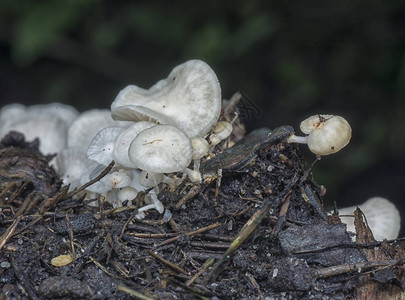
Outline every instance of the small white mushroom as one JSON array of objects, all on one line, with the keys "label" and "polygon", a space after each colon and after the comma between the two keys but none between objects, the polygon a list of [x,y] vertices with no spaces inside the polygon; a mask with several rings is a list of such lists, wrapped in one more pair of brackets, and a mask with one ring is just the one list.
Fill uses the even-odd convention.
[{"label": "small white mushroom", "polygon": [[111,189],[116,188],[122,188],[130,185],[131,181],[132,181],[131,174],[130,172],[127,172],[123,170],[118,170],[120,171],[113,172],[108,174],[101,179],[100,182],[105,185],[111,187]]},{"label": "small white mushroom", "polygon": [[[367,222],[376,240],[391,239],[396,239],[399,234],[401,223],[400,213],[393,203],[386,199],[381,197],[372,197],[362,204],[358,206],[366,216]],[[354,221],[354,217],[340,217],[343,223],[347,224],[347,231],[355,232]],[[342,208],[338,210],[340,215],[352,215],[356,209],[354,205],[353,207]]]},{"label": "small white mushroom", "polygon": [[139,169],[159,173],[167,173],[178,172],[184,169],[190,164],[192,157],[192,146],[190,140],[184,132],[174,126],[168,125],[158,125],[145,130],[138,134],[131,144],[129,150],[129,158]]},{"label": "small white mushroom", "polygon": [[157,125],[151,122],[141,121],[142,122],[137,122],[132,125],[126,129],[120,134],[118,136],[115,142],[114,149],[114,154],[113,152],[115,162],[119,163],[123,166],[130,168],[134,168],[138,167],[129,159],[128,153],[129,149],[131,143],[139,133],[146,129],[147,129]]},{"label": "small white mushroom", "polygon": [[290,143],[294,142],[297,143],[307,143],[310,151],[318,155],[327,155],[335,153],[339,151],[348,144],[351,138],[352,131],[348,122],[343,118],[339,116],[329,115],[316,115],[310,117],[303,121],[301,123],[300,127],[302,132],[309,135],[304,137],[292,135],[286,140]]},{"label": "small white mushroom", "polygon": [[163,180],[164,175],[161,173],[157,173],[149,171],[142,171],[139,176],[139,183],[143,186],[147,188],[158,186]]},{"label": "small white mushroom", "polygon": [[117,192],[117,196],[119,204],[121,207],[123,202],[128,201],[128,205],[131,205],[133,200],[135,199],[138,194],[138,192],[135,188],[128,186],[123,188],[122,188]]},{"label": "small white mushroom", "polygon": [[76,148],[66,148],[59,152],[56,158],[56,168],[58,175],[62,178],[64,185],[71,184],[70,189],[72,189],[81,185],[80,178],[85,174],[89,175],[91,170],[92,170],[98,165],[95,161],[87,159],[86,155],[86,151],[84,149],[75,147]]},{"label": "small white mushroom", "polygon": [[221,92],[218,80],[213,70],[204,62],[200,60],[190,60],[174,68],[167,78],[158,82],[148,90],[143,89],[133,85],[128,86],[121,91],[111,105],[111,109],[112,117],[116,120],[136,121],[147,120],[155,120],[161,124],[168,124],[173,125],[185,132],[190,137],[204,136],[213,126],[219,117],[221,108]]},{"label": "small white mushroom", "polygon": [[214,146],[218,144],[223,140],[225,139],[232,133],[233,127],[231,123],[225,121],[221,121],[217,123],[213,129],[213,133],[209,136],[211,146]]},{"label": "small white mushroom", "polygon": [[122,127],[107,127],[98,132],[91,142],[87,150],[87,157],[105,166],[109,164],[114,160],[114,156],[113,156],[116,137],[126,129]]}]

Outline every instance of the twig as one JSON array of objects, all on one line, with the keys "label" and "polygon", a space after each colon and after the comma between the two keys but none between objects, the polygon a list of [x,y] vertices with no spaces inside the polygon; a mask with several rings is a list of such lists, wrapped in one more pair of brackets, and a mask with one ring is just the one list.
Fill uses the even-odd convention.
[{"label": "twig", "polygon": [[74,235],[72,225],[69,217],[67,211],[65,216],[67,224],[67,225],[69,232],[70,243],[72,254],[73,259],[77,258],[76,257],[76,254],[74,244]]},{"label": "twig", "polygon": [[287,194],[283,203],[280,210],[279,215],[277,222],[272,231],[273,236],[274,235],[277,235],[281,230],[285,224],[286,223],[286,219],[290,203],[290,197],[292,190],[290,190]]},{"label": "twig", "polygon": [[117,285],[117,290],[121,291],[139,299],[144,300],[154,300],[158,298],[154,296],[152,297],[150,297],[136,291],[128,287],[120,285]]},{"label": "twig", "polygon": [[157,259],[168,267],[176,272],[181,273],[185,275],[190,275],[189,273],[177,265],[175,264],[170,262],[164,258],[160,256],[152,251],[148,250],[144,250],[153,257]]},{"label": "twig", "polygon": [[2,248],[13,234],[15,231],[21,219],[21,216],[17,216],[13,222],[8,228],[5,233],[1,236],[0,241],[0,251]]},{"label": "twig", "polygon": [[83,185],[78,188],[75,189],[67,194],[66,198],[69,198],[80,192],[84,190],[91,185],[97,182],[105,176],[110,172],[115,163],[113,160],[97,177]]},{"label": "twig", "polygon": [[189,286],[202,274],[214,263],[215,259],[216,258],[211,257],[209,258],[208,258],[200,270],[190,279],[186,282],[186,285]]},{"label": "twig", "polygon": [[[190,236],[205,232],[205,231],[210,230],[217,227],[221,225],[221,224],[217,222],[208,226],[200,228],[200,229],[190,232],[185,233],[184,235],[189,236]],[[155,247],[159,247],[173,242],[179,239],[180,239],[181,235],[178,235],[174,237],[167,240],[166,240]]]},{"label": "twig", "polygon": [[185,195],[181,197],[175,205],[175,209],[179,209],[181,208],[183,204],[185,204],[187,200],[191,199],[193,197],[198,194],[198,193],[201,189],[201,185],[195,184],[197,185],[192,186],[190,190]]},{"label": "twig", "polygon": [[317,270],[315,272],[316,277],[321,278],[331,277],[334,276],[355,271],[361,273],[363,268],[365,270],[377,267],[384,267],[405,264],[405,259],[400,260],[390,260],[370,261],[354,264],[344,264],[325,268]]},{"label": "twig", "polygon": [[37,218],[35,218],[25,226],[14,233],[15,234],[19,234],[23,232],[27,229],[31,227],[37,223],[41,220],[42,220],[43,216],[41,215],[37,216],[35,217]]},{"label": "twig", "polygon": [[63,186],[56,195],[43,201],[40,208],[40,213],[41,215],[48,211],[52,206],[54,206],[61,201],[67,198],[67,196],[68,186]]},{"label": "twig", "polygon": [[257,291],[259,295],[260,300],[265,300],[265,298],[261,290],[259,285],[254,277],[251,273],[247,272],[245,274],[249,281],[252,285]]},{"label": "twig", "polygon": [[268,202],[259,210],[255,212],[252,216],[242,228],[236,237],[227,250],[223,255],[221,259],[216,262],[208,275],[204,278],[203,282],[205,285],[218,276],[218,275],[222,270],[223,265],[231,259],[231,257],[235,250],[239,248],[241,244],[245,241],[261,222],[263,218],[268,212],[272,207],[277,207],[285,198],[289,194],[291,189],[297,182],[299,177],[295,175],[288,185],[285,188],[282,192],[272,203]]},{"label": "twig", "polygon": [[303,254],[321,252],[340,247],[355,248],[375,248],[373,247],[379,246],[384,243],[390,243],[388,244],[394,243],[405,240],[405,236],[401,238],[396,238],[398,239],[380,241],[369,243],[361,243],[345,242],[321,248],[311,249],[293,252],[293,254]]},{"label": "twig", "polygon": [[119,238],[122,238],[123,234],[124,234],[126,229],[129,224],[133,219],[138,212],[139,202],[140,204],[141,199],[144,199],[145,195],[147,195],[151,189],[147,189],[149,190],[139,192],[133,201],[135,201],[135,207],[134,211],[125,223],[122,228],[121,231]]}]

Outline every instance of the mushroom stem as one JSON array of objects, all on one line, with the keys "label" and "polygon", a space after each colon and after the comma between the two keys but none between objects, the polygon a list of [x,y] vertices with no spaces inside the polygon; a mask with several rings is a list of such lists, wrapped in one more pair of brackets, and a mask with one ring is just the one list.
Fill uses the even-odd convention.
[{"label": "mushroom stem", "polygon": [[184,168],[182,172],[186,174],[192,182],[196,183],[200,183],[202,180],[201,174],[200,173],[198,169],[196,170],[192,170],[188,168]]},{"label": "mushroom stem", "polygon": [[307,144],[308,142],[308,136],[297,136],[293,134],[294,135],[292,135],[287,138],[287,142],[290,143],[296,143]]}]

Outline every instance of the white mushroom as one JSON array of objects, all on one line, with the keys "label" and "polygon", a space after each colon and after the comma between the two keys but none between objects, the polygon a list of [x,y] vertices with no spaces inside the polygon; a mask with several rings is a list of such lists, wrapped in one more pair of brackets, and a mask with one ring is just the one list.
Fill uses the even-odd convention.
[{"label": "white mushroom", "polygon": [[143,89],[133,85],[128,86],[121,91],[111,105],[111,110],[112,116],[115,120],[138,121],[144,120],[148,121],[152,119],[162,124],[168,124],[173,125],[185,132],[190,137],[204,136],[211,129],[219,117],[221,106],[221,94],[219,82],[214,72],[207,64],[200,60],[191,60],[174,68],[167,78],[158,82],[148,90]]},{"label": "white mushroom", "polygon": [[34,105],[27,107],[27,113],[31,114],[52,115],[57,117],[68,126],[79,116],[78,112],[74,107],[60,103],[54,102],[54,103]]},{"label": "white mushroom", "polygon": [[77,148],[66,148],[59,152],[56,158],[56,167],[58,175],[62,178],[64,185],[71,184],[70,189],[72,189],[81,185],[80,178],[85,174],[89,175],[91,170],[93,170],[98,164],[94,161],[86,158],[86,152],[84,149],[75,147]]},{"label": "white mushroom", "polygon": [[161,173],[157,173],[149,171],[142,171],[139,176],[139,183],[143,186],[147,188],[155,187],[156,186],[160,184],[163,180],[164,175]]},{"label": "white mushroom", "polygon": [[129,186],[132,180],[131,175],[131,173],[123,170],[121,170],[114,172],[110,173],[103,177],[100,181],[103,184],[112,188],[121,188]]},{"label": "white mushroom", "polygon": [[25,136],[26,140],[32,140],[39,137],[40,143],[39,149],[43,154],[52,154],[57,153],[66,147],[66,141],[67,127],[58,117],[53,115],[31,114],[24,114],[22,118],[18,118],[14,120],[10,120],[5,122],[0,129],[0,138],[12,130],[20,132]]},{"label": "white mushroom", "polygon": [[121,206],[123,202],[128,201],[128,205],[131,205],[133,200],[135,199],[138,194],[138,191],[134,188],[130,186],[128,186],[123,188],[122,188],[117,191],[118,205]]},{"label": "white mushroom", "polygon": [[114,160],[114,156],[113,156],[116,137],[126,129],[122,127],[107,127],[98,132],[91,142],[87,150],[87,157],[105,166],[109,164]]},{"label": "white mushroom", "polygon": [[352,132],[350,125],[345,119],[339,116],[329,115],[316,115],[310,117],[303,121],[301,123],[300,127],[302,132],[309,135],[304,137],[292,135],[287,139],[288,142],[303,143],[307,143],[310,151],[318,155],[327,155],[335,153],[339,151],[349,143]]},{"label": "white mushroom", "polygon": [[14,104],[9,104],[4,106],[0,111],[0,129],[6,127],[8,122],[12,122],[17,120],[18,119],[25,117],[26,109],[24,105],[16,103],[12,103]]},{"label": "white mushroom", "polygon": [[141,121],[142,122],[137,122],[123,131],[121,134],[119,134],[115,142],[114,149],[114,153],[113,153],[115,161],[123,166],[130,168],[134,168],[138,167],[129,159],[128,153],[129,149],[131,143],[139,133],[146,129],[147,129],[157,125],[151,122]]},{"label": "white mushroom", "polygon": [[191,140],[193,153],[192,154],[192,159],[194,160],[198,160],[207,155],[209,149],[209,145],[207,141],[203,138],[198,137],[196,138],[192,138]]},{"label": "white mushroom", "polygon": [[168,125],[158,125],[145,130],[138,134],[131,144],[129,150],[129,158],[139,169],[159,173],[169,173],[182,171],[185,168],[190,164],[192,157],[192,146],[190,140],[184,132],[174,126]]},{"label": "white mushroom", "polygon": [[223,140],[225,139],[232,133],[233,127],[231,123],[225,121],[221,121],[217,123],[213,129],[213,133],[209,136],[211,146],[214,146],[218,144]]},{"label": "white mushroom", "polygon": [[[391,239],[396,239],[399,234],[401,223],[400,213],[393,203],[384,198],[378,197],[373,197],[362,204],[358,206],[366,216],[367,222],[376,240]],[[354,221],[354,217],[340,217],[343,223],[347,224],[347,231],[355,232]],[[339,215],[353,215],[356,208],[355,206],[339,209]]]},{"label": "white mushroom", "polygon": [[106,109],[91,109],[93,110],[86,111],[80,114],[73,122],[68,129],[67,138],[68,139],[67,143],[68,147],[82,147],[87,149],[91,142],[98,132],[104,128],[109,127],[127,127],[133,124],[128,122],[118,122],[113,120],[111,116],[111,112]]}]

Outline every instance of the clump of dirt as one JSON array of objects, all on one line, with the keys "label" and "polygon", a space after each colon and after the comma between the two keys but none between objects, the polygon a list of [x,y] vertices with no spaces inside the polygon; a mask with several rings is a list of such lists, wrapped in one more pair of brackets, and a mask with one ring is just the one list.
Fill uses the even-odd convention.
[{"label": "clump of dirt", "polygon": [[[105,204],[96,209],[80,199],[72,198],[48,164],[49,159],[40,155],[35,144],[27,143],[19,136],[2,141],[0,164],[0,299],[19,299],[27,297],[34,299],[129,299],[133,297],[144,299],[351,299],[373,290],[379,295],[399,295],[404,288],[404,250],[391,243],[374,242],[359,214],[356,218],[362,243],[354,243],[337,216],[328,217],[323,210],[322,199],[325,190],[313,181],[310,168],[304,161],[296,145],[287,144],[285,139],[294,130],[287,125],[271,131],[264,129],[253,132],[233,147],[202,163],[204,182],[198,185],[185,182],[174,190],[165,185],[158,196],[167,209],[163,215],[150,211],[144,220],[136,220],[137,205],[114,209]],[[58,268],[50,261],[67,253],[74,261]]]}]

